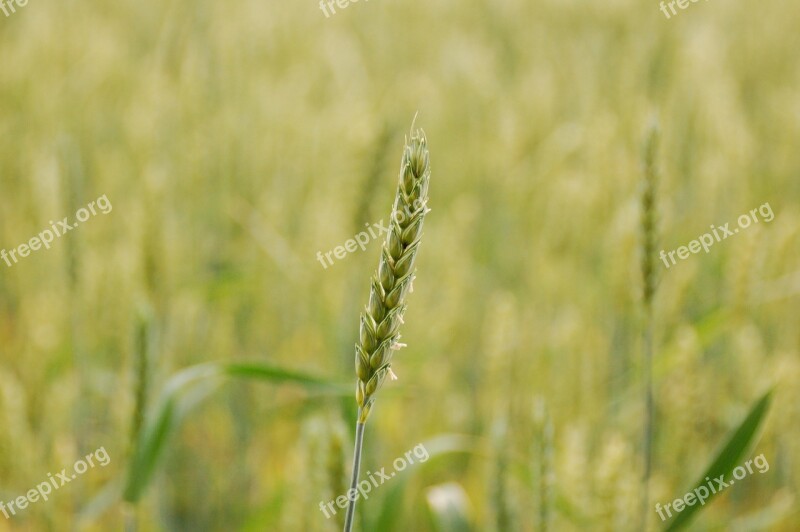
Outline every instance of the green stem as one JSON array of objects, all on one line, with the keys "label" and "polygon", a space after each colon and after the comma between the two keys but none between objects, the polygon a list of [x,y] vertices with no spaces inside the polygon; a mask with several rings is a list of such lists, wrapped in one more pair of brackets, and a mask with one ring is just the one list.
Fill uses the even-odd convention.
[{"label": "green stem", "polygon": [[357,420],[354,452],[353,467],[350,489],[348,492],[348,504],[344,528],[344,532],[351,532],[354,519],[354,513],[356,502],[354,495],[351,499],[350,495],[355,493],[358,481],[360,466],[365,423],[361,422],[361,409],[359,408],[358,416],[359,422]]}]

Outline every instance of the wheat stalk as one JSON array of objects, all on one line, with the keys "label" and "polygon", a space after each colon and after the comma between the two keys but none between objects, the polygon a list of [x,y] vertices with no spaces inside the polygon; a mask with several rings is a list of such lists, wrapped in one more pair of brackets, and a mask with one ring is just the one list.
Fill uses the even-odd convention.
[{"label": "wheat stalk", "polygon": [[641,529],[646,530],[649,500],[649,485],[652,463],[652,438],[654,419],[654,407],[652,373],[653,343],[653,301],[657,284],[656,266],[657,222],[656,190],[658,177],[656,164],[658,141],[658,128],[654,122],[649,131],[644,148],[643,159],[644,173],[641,198],[641,227],[642,237],[641,266],[643,286],[643,303],[645,318],[643,343],[644,347],[644,355],[643,366],[645,417],[643,425],[643,453],[642,496],[643,501]]},{"label": "wheat stalk", "polygon": [[[387,376],[396,379],[391,367],[392,352],[401,348],[399,328],[403,321],[406,294],[411,291],[415,274],[414,264],[419,247],[425,215],[430,211],[427,206],[430,175],[429,155],[425,133],[421,130],[414,130],[412,123],[412,131],[406,141],[400,168],[399,181],[392,210],[389,231],[384,242],[377,270],[372,279],[368,303],[360,318],[359,339],[355,347],[355,364],[357,380],[356,395],[358,414],[351,490],[355,490],[359,473],[364,427],[375,400],[375,395],[382,386]],[[356,497],[351,497],[348,506],[344,530],[348,532],[352,529]]]}]

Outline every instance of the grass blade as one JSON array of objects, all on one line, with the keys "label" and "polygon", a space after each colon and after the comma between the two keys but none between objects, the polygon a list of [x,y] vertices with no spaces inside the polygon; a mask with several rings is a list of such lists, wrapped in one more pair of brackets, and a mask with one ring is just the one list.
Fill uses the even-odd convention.
[{"label": "grass blade", "polygon": [[[699,479],[692,487],[696,487],[705,484],[705,477],[713,479],[723,475],[728,475],[739,463],[752,443],[760,425],[768,410],[771,401],[772,389],[766,393],[754,404],[746,418],[733,433],[713,462]],[[696,504],[685,508],[665,530],[670,531],[678,530],[687,525],[699,510],[706,507]],[[706,500],[707,504],[717,494],[713,494]]]},{"label": "grass blade", "polygon": [[316,389],[347,392],[352,392],[352,386],[334,382],[314,376],[268,364],[251,362],[244,362],[240,363],[231,363],[224,366],[223,370],[228,376],[270,381],[278,383],[289,383],[300,384],[310,389]]},{"label": "grass blade", "polygon": [[351,393],[350,387],[311,375],[265,363],[251,362],[239,362],[235,363],[211,363],[190,367],[179,372],[170,378],[165,385],[157,406],[143,429],[131,459],[123,493],[123,500],[134,503],[142,497],[151,481],[171,435],[177,428],[184,417],[200,403],[230,379],[247,378],[279,384],[288,383],[300,385],[308,389]]}]

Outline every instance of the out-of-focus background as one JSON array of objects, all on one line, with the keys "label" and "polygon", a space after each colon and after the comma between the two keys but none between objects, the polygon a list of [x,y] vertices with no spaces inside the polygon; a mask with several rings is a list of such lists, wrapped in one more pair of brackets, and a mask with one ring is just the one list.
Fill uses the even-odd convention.
[{"label": "out-of-focus background", "polygon": [[[428,136],[433,172],[428,216],[400,350],[368,423],[362,472],[379,470],[423,442],[431,459],[412,465],[358,502],[358,530],[637,530],[640,517],[643,400],[640,194],[643,178],[641,149],[649,122],[659,122],[658,248],[669,251],[768,202],[775,215],[667,269],[655,258],[661,279],[654,303],[656,410],[650,504],[671,502],[688,491],[757,399],[774,385],[773,404],[745,458],[763,454],[771,468],[739,481],[702,509],[690,529],[796,531],[800,526],[800,337],[796,323],[800,304],[800,153],[796,147],[800,126],[800,8],[788,2],[744,0],[693,3],[667,20],[655,1],[496,0],[488,2],[362,0],[327,17],[313,0],[220,2],[197,0],[89,2],[31,0],[0,22],[0,249],[12,250],[104,195],[113,206],[10,266],[0,261],[0,501],[11,501],[101,446],[111,459],[1,522],[0,530],[328,531],[341,529],[342,510],[328,520],[318,506],[344,492],[351,462],[354,416],[353,342],[381,245],[375,240],[324,269],[315,254],[330,252],[370,224],[388,220],[403,144],[414,117]],[[120,502],[137,428],[153,425],[159,397],[172,374],[199,363],[244,361],[299,372],[348,387],[318,389],[293,380],[232,379],[202,397],[175,425],[150,483],[136,504]],[[651,507],[649,528],[663,526]]]}]

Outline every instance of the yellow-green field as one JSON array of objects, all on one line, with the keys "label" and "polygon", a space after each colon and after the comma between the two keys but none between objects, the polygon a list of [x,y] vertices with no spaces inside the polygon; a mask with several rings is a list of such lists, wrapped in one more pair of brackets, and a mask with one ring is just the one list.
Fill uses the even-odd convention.
[{"label": "yellow-green field", "polygon": [[[653,384],[655,409],[646,530],[667,526],[653,509],[687,494],[761,397],[772,388],[771,402],[735,464],[763,455],[768,471],[755,470],[700,507],[688,530],[793,531],[800,529],[800,203],[800,7],[791,2],[743,0],[697,2],[667,20],[656,1],[496,0],[489,2],[362,0],[326,17],[315,0],[215,2],[205,0],[31,1],[0,21],[0,250],[17,250],[17,262],[0,260],[0,501],[7,505],[101,447],[111,457],[48,495],[0,518],[1,531],[341,531],[344,509],[327,520],[319,506],[347,492],[356,415],[354,345],[384,236],[324,267],[318,259],[369,226],[389,219],[403,146],[413,121],[427,133],[432,169],[429,207],[400,349],[366,426],[362,478],[422,444],[427,454],[358,501],[355,531],[642,531],[647,319],[641,294],[643,149],[649,125],[658,122],[658,252],[673,250],[768,203],[774,215],[669,267],[652,255],[660,280],[653,304]],[[18,247],[105,195],[109,206],[43,248],[21,253]],[[207,374],[176,388],[181,370],[206,363]]]}]

